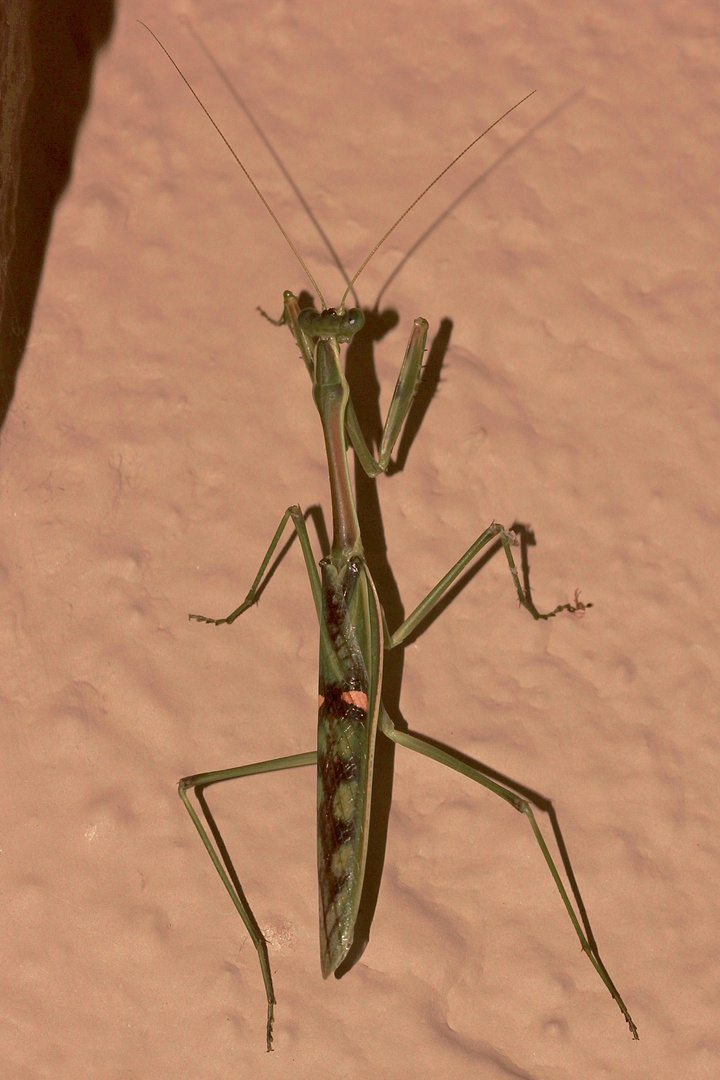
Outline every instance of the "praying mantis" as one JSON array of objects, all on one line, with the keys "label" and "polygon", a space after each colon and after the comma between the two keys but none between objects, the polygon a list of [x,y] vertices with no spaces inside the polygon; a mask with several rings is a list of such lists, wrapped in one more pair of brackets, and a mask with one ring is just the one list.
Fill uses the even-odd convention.
[{"label": "praying mantis", "polygon": [[317,767],[318,875],[321,970],[325,979],[346,961],[353,942],[367,860],[374,753],[377,734],[461,773],[501,798],[526,817],[583,949],[624,1016],[635,1040],[639,1032],[597,951],[581,925],[529,801],[486,774],[462,756],[397,727],[382,704],[383,654],[401,645],[431,613],[479,552],[494,542],[502,547],[520,605],[536,619],[548,619],[562,612],[581,612],[585,606],[577,599],[540,614],[522,587],[512,550],[518,539],[497,521],[488,526],[397,629],[390,630],[365,558],[348,463],[349,446],[369,478],[386,472],[420,380],[428,330],[425,318],[415,318],[375,458],[361,429],[341,361],[340,345],[348,344],[365,324],[362,310],[344,305],[353,285],[379,247],[434,184],[523,98],[478,136],[422,191],[364,259],[336,308],[327,308],[317,283],[267,201],[175,61],[147,26],[226,144],[279,229],[318,294],[322,309],[303,307],[293,292],[285,291],[282,317],[272,322],[289,327],[309,375],[325,442],[332,511],[333,536],[329,554],[316,565],[302,509],[297,504],[286,508],[244,601],[224,619],[192,614],[189,619],[214,625],[230,625],[255,603],[269,565],[288,524],[292,522],[302,550],[319,625],[319,700],[317,750],[185,777],[178,784],[181,799],[256,949],[267,999],[266,1046],[272,1049],[275,996],[266,942],[241,888],[235,885],[224,855],[212,840],[188,794],[226,780],[307,766]]}]

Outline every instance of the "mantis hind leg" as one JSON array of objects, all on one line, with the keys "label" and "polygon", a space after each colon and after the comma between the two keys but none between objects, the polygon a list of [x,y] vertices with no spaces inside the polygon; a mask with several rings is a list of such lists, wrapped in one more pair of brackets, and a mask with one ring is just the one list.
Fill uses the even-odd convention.
[{"label": "mantis hind leg", "polygon": [[178,786],[179,794],[224,885],[249,934],[257,952],[267,999],[267,1024],[266,1028],[267,1050],[271,1050],[275,1000],[266,941],[239,884],[235,885],[231,877],[231,870],[224,855],[213,842],[206,828],[189,798],[188,791],[195,790],[198,798],[206,787],[230,779],[317,764],[317,751],[294,755],[233,768],[192,775],[180,780]]},{"label": "mantis hind leg", "polygon": [[574,909],[567,891],[528,800],[490,778],[479,768],[470,764],[466,759],[438,746],[423,738],[397,729],[381,705],[380,716],[380,728],[386,736],[396,743],[415,751],[468,777],[497,795],[527,818],[579,940],[582,948],[621,1011],[634,1038],[638,1038],[637,1029],[605,966],[598,955],[597,948],[589,942]]}]

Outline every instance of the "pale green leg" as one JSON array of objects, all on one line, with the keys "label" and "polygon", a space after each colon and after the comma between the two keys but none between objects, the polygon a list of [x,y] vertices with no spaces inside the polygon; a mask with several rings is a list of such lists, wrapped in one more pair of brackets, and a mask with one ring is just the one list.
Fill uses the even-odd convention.
[{"label": "pale green leg", "polygon": [[259,314],[274,326],[288,326],[300,349],[303,360],[311,378],[314,383],[314,348],[312,340],[299,326],[298,319],[300,308],[298,300],[290,290],[286,290],[283,295],[284,306],[282,314],[278,320],[267,314],[261,307],[257,308]]},{"label": "pale green leg", "polygon": [[266,942],[244,897],[235,887],[221,858],[190,800],[187,793],[189,789],[202,791],[205,787],[230,779],[317,764],[317,751],[294,755],[238,767],[192,775],[181,779],[178,786],[179,794],[226,889],[248,932],[257,951],[267,998],[267,1019],[266,1034],[268,1051],[272,1050],[272,1031],[275,1000]]},{"label": "pale green leg", "polygon": [[[238,767],[192,775],[179,780],[179,794],[217,871],[246,927],[258,954],[268,1003],[267,1024],[267,1048],[271,1051],[274,996],[266,942],[246,901],[231,880],[221,858],[190,800],[187,793],[189,789],[202,789],[219,782],[240,777],[316,764],[318,752],[314,751]],[[286,510],[266,552],[258,572],[244,601],[227,618],[215,619],[191,614],[189,618],[217,625],[231,623],[253,604],[264,575],[280,540],[288,520],[292,519],[303,551],[318,618],[321,614],[321,585],[303,515],[299,506],[293,505]]]},{"label": "pale green leg", "polygon": [[[360,427],[351,396],[348,400],[346,414],[346,431],[363,470],[372,478],[387,470],[393,449],[413,401],[420,379],[429,323],[423,317],[415,319],[384,426],[379,453],[376,461],[370,450]],[[288,325],[300,349],[302,358],[312,380],[314,371],[314,347],[312,339],[298,325],[299,305],[297,299],[289,290],[284,295],[284,309],[280,319],[274,319],[258,307],[261,315],[275,326]]]},{"label": "pale green leg", "polygon": [[301,509],[297,504],[287,508],[270,544],[256,576],[245,599],[229,616],[217,619],[195,614],[189,614],[190,619],[217,625],[232,623],[255,602],[256,595],[268,566],[282,535],[288,520],[292,518],[301,546],[306,565],[318,619],[321,619],[322,605],[322,594],[320,581],[305,522]]},{"label": "pale green leg", "polygon": [[427,338],[428,324],[424,318],[419,317],[415,319],[384,426],[378,458],[373,457],[360,427],[351,398],[349,398],[346,414],[346,427],[348,436],[362,468],[371,479],[387,470],[393,449],[412,404],[422,372],[422,362]]},{"label": "pale green leg", "polygon": [[405,640],[434,608],[443,596],[473,559],[485,546],[496,538],[500,540],[505,553],[520,603],[537,620],[546,620],[565,610],[572,613],[584,610],[584,605],[579,600],[575,605],[569,604],[558,605],[552,612],[540,613],[524,593],[512,553],[511,548],[517,542],[515,536],[498,523],[494,522],[483,532],[449,571],[390,637],[386,643],[386,648],[393,648]]},{"label": "pale green leg", "polygon": [[585,953],[619,1007],[629,1026],[634,1039],[638,1039],[637,1029],[605,966],[589,943],[581,927],[557,868],[538,825],[529,802],[512,791],[488,778],[478,769],[468,764],[460,757],[439,748],[428,741],[397,729],[381,704],[380,711],[380,728],[386,736],[396,743],[411,749],[468,777],[499,796],[528,818],[533,832]]},{"label": "pale green leg", "polygon": [[[479,770],[467,764],[459,757],[440,749],[416,736],[397,730],[381,705],[380,728],[392,741],[414,750],[467,776],[502,798],[527,817],[583,948],[598,973],[627,1020],[634,1038],[638,1038],[637,1030],[603,963],[585,936],[528,801],[487,777]],[[402,643],[431,612],[479,551],[494,539],[499,538],[502,544],[520,603],[537,619],[547,619],[563,611],[575,612],[583,609],[582,603],[558,605],[551,613],[539,613],[523,591],[511,549],[515,540],[514,536],[498,523],[493,523],[480,536],[394,633],[388,636],[386,648],[390,649]]]}]

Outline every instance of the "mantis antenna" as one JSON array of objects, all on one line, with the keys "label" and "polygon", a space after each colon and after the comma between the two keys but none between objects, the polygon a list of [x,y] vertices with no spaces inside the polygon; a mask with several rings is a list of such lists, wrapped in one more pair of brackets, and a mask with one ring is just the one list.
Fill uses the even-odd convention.
[{"label": "mantis antenna", "polygon": [[[142,20],[137,20],[154,39],[171,63],[224,143],[249,182],[282,235],[317,293],[323,309],[326,304],[320,288],[294,243],[239,156],[182,70],[159,38]],[[350,281],[342,297],[338,310],[343,313],[345,301],[354,284],[377,252],[401,222],[452,167],[479,141],[505,118],[537,92],[532,90],[508,109],[469,143],[465,148],[452,159],[418,195],[388,229],[367,255]]]},{"label": "mantis antenna", "polygon": [[397,219],[370,251],[351,280],[342,298],[340,306],[342,311],[347,296],[352,287],[375,254],[401,222],[424,197],[431,189],[470,149],[507,116],[532,96],[536,91],[532,90],[507,110],[474,139],[458,154],[451,161],[420,193]]}]

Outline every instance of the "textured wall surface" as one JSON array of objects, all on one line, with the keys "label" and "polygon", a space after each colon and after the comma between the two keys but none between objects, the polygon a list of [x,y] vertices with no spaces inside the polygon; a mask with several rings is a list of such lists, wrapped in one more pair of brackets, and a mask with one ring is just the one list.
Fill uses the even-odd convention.
[{"label": "textured wall surface", "polygon": [[[0,1061],[13,1080],[130,1080],[367,1077],[699,1080],[720,1074],[718,612],[718,155],[715,4],[605,2],[275,3],[121,0],[109,45],[99,56],[69,186],[56,210],[32,330],[0,447],[2,854]],[[321,435],[304,368],[289,335],[258,318],[256,305],[279,314],[283,289],[307,288],[303,273],[232,159],[138,18],[152,24],[242,156],[333,303],[343,291],[330,255],[195,35],[199,35],[272,142],[350,269],[454,153],[527,91],[539,91],[476,146],[397,230],[358,282],[359,298],[369,306],[426,228],[438,223],[381,295],[400,320],[374,351],[385,409],[414,316],[453,321],[440,382],[402,471],[377,483],[389,563],[408,612],[491,520],[532,524],[531,578],[538,607],[566,602],[578,586],[591,611],[539,624],[518,608],[502,558],[493,558],[407,651],[399,707],[406,722],[553,800],[599,949],[641,1031],[637,1044],[583,954],[526,822],[497,798],[432,762],[398,749],[383,874],[368,948],[344,979],[321,981],[318,964],[313,770],[235,781],[208,796],[269,946],[278,999],[275,1054],[264,1053],[264,996],[255,953],[175,794],[179,776],[312,749],[315,737],[317,625],[297,543],[290,548],[259,605],[229,629],[189,623],[188,610],[224,615],[242,599],[286,505],[329,505]]]}]

